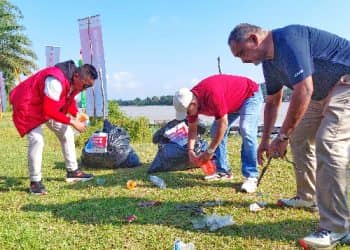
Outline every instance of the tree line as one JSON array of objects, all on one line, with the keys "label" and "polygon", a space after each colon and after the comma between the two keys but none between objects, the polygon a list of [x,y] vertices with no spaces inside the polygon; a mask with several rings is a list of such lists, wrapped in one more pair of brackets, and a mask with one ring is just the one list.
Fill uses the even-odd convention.
[{"label": "tree line", "polygon": [[[121,106],[136,106],[157,105],[172,105],[173,100],[173,96],[171,95],[165,95],[167,96],[163,96],[157,97],[159,96],[147,97],[143,99],[142,99],[138,97],[132,100],[123,100],[119,99],[115,101]],[[283,95],[283,101],[285,102],[290,100],[290,97],[292,93],[292,90],[285,87]],[[261,85],[264,97],[264,100],[267,94],[266,90],[266,86],[263,82]]]},{"label": "tree line", "polygon": [[144,99],[138,98],[132,99],[134,100],[120,100],[122,99],[117,100],[117,103],[121,106],[129,106],[131,105],[136,106],[155,105],[172,105],[173,101],[173,96],[171,95],[166,95],[168,96],[163,96],[157,97],[159,96],[148,97]]}]

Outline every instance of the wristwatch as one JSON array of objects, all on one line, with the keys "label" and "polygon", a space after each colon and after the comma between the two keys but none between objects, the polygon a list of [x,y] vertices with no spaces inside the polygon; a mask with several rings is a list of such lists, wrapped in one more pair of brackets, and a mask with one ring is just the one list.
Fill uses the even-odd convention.
[{"label": "wristwatch", "polygon": [[209,146],[206,150],[207,152],[207,153],[211,155],[215,153],[215,150],[210,148]]},{"label": "wristwatch", "polygon": [[284,141],[290,140],[289,139],[289,138],[286,134],[282,133],[279,133],[277,137],[278,139],[279,140],[283,142]]}]

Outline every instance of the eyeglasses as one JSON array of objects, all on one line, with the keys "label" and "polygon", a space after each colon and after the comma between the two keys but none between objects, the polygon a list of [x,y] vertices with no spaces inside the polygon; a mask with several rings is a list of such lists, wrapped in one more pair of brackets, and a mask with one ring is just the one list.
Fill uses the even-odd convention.
[{"label": "eyeglasses", "polygon": [[88,84],[83,84],[83,89],[86,89],[92,87],[92,85]]}]

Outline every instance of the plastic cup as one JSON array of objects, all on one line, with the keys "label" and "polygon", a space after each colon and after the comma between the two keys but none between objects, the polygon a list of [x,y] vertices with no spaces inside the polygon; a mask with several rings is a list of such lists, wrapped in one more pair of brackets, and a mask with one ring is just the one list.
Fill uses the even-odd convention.
[{"label": "plastic cup", "polygon": [[211,160],[208,161],[200,165],[201,168],[205,175],[212,175],[216,173],[216,167],[215,163]]},{"label": "plastic cup", "polygon": [[84,113],[78,113],[77,118],[80,122],[84,122],[83,123],[88,121],[89,119],[88,115]]}]

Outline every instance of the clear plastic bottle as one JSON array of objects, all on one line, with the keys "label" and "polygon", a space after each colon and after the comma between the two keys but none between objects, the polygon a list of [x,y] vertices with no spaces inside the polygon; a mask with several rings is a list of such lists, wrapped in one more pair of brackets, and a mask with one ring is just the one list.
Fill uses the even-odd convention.
[{"label": "clear plastic bottle", "polygon": [[186,243],[182,241],[177,239],[176,241],[175,239],[173,250],[195,250],[195,247],[193,243],[192,242],[188,243]]},{"label": "clear plastic bottle", "polygon": [[159,177],[152,175],[150,175],[149,178],[152,183],[162,189],[165,189],[166,188],[166,184],[164,180]]}]

